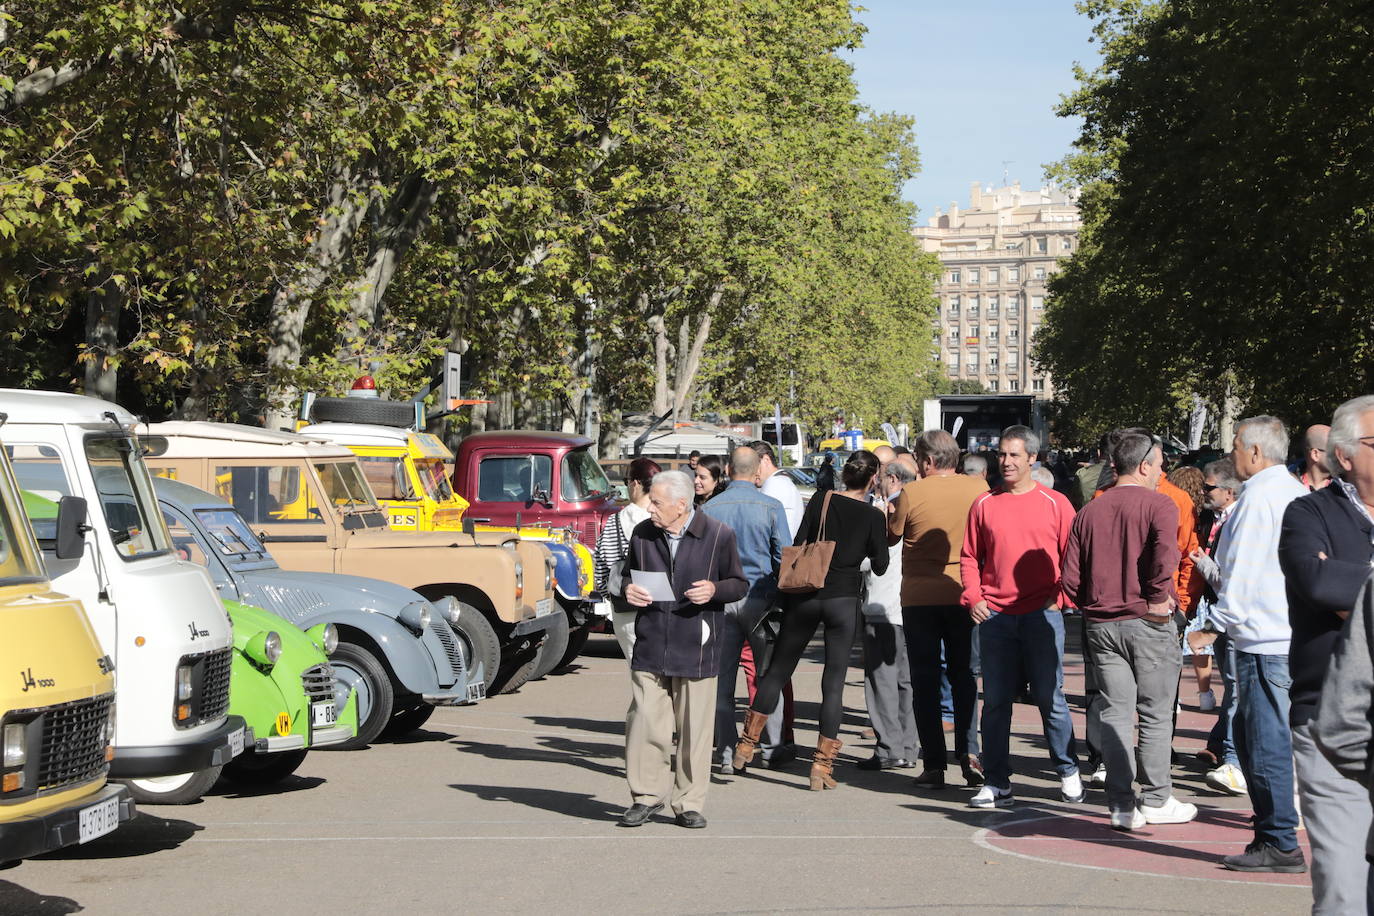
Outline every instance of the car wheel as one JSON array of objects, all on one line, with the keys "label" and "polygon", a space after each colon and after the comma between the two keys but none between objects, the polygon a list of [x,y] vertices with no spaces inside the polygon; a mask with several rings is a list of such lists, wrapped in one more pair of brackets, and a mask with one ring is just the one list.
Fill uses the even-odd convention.
[{"label": "car wheel", "polygon": [[487,693],[491,693],[501,665],[501,646],[495,631],[479,610],[464,603],[455,628],[458,635],[467,643],[469,664],[475,666],[480,661],[484,667],[484,674]]},{"label": "car wheel", "polygon": [[572,663],[580,654],[587,642],[590,634],[590,624],[585,624],[573,630],[569,636],[568,644],[559,663],[555,666],[554,671],[561,671]]},{"label": "car wheel", "polygon": [[213,766],[202,770],[173,775],[122,780],[128,786],[131,796],[137,804],[183,805],[192,803],[200,799],[217,782],[223,767]]},{"label": "car wheel", "polygon": [[388,401],[377,399],[319,397],[313,401],[311,409],[312,422],[334,422],[403,427],[408,427],[415,421],[414,404],[409,401]]},{"label": "car wheel", "polygon": [[435,707],[422,701],[408,703],[396,710],[382,732],[384,737],[397,738],[409,734],[423,726],[429,719],[435,711]]},{"label": "car wheel", "polygon": [[307,752],[306,748],[275,753],[263,753],[247,752],[240,755],[224,767],[223,776],[227,779],[244,784],[265,785],[276,783],[294,773],[305,759]]},{"label": "car wheel", "polygon": [[493,687],[495,693],[502,694],[515,692],[532,678],[540,659],[538,647],[526,649],[519,653],[502,668]]},{"label": "car wheel", "polygon": [[328,749],[349,750],[362,748],[376,740],[388,723],[393,712],[394,693],[388,674],[369,650],[355,644],[340,642],[329,660],[338,681],[357,695],[358,732],[355,737],[345,742],[329,745]]},{"label": "car wheel", "polygon": [[568,645],[570,633],[568,620],[563,611],[559,610],[557,619],[547,631],[538,651],[536,664],[531,679],[539,679],[552,672],[560,663]]}]

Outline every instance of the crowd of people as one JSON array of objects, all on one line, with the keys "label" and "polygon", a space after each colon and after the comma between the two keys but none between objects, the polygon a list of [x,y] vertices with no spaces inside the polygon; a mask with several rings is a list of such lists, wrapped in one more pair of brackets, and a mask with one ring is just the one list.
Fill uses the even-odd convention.
[{"label": "crowd of people", "polygon": [[[1374,556],[1374,395],[1341,404],[1329,425],[1307,429],[1298,467],[1289,470],[1289,434],[1280,419],[1262,415],[1240,421],[1227,456],[1167,473],[1163,442],[1144,428],[1116,429],[1074,467],[1050,460],[1034,430],[1018,425],[1002,431],[993,468],[984,454],[963,455],[949,432],[926,430],[907,448],[885,446],[848,455],[833,491],[818,491],[805,506],[765,441],[737,448],[725,460],[704,456],[683,472],[640,458],[629,467],[630,504],[604,530],[596,549],[597,587],[613,602],[616,634],[630,662],[632,694],[626,729],[627,775],[632,799],[619,824],[639,827],[668,803],[681,826],[700,827],[712,768],[735,775],[758,763],[784,768],[795,758],[786,690],[802,653],[820,630],[825,648],[817,744],[811,758],[810,789],[834,789],[845,675],[857,631],[862,628],[866,703],[875,743],[864,770],[915,769],[915,791],[944,791],[950,762],[957,764],[974,808],[1005,808],[1016,803],[1010,743],[1013,703],[1035,705],[1063,803],[1083,804],[1093,786],[1103,787],[1110,826],[1122,831],[1190,822],[1199,807],[1174,793],[1173,742],[1185,657],[1198,684],[1199,708],[1217,715],[1203,752],[1208,786],[1251,799],[1253,840],[1219,864],[1238,872],[1307,872],[1296,831],[1305,828],[1311,846],[1314,913],[1373,912],[1370,756],[1374,593],[1366,589]],[[1076,619],[1084,659],[1086,723],[1081,754],[1063,687],[1066,619]],[[735,692],[741,666],[750,695],[740,730]],[[823,581],[805,566],[821,562]]]}]

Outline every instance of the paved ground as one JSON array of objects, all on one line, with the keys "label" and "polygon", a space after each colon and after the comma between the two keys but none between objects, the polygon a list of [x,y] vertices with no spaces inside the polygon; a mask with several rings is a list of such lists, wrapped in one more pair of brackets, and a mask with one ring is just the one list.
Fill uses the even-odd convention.
[{"label": "paved ground", "polygon": [[[1017,808],[992,813],[967,809],[965,788],[923,795],[910,790],[911,770],[869,774],[844,765],[838,791],[806,792],[807,765],[712,780],[705,831],[685,831],[665,819],[632,831],[612,826],[628,799],[622,772],[623,713],[629,696],[625,665],[610,637],[594,637],[579,668],[475,707],[440,711],[410,740],[352,753],[312,753],[297,776],[268,793],[247,796],[223,790],[193,806],[150,808],[136,821],[95,843],[0,871],[1,914],[320,912],[365,913],[700,913],[905,911],[919,908],[965,913],[1030,911],[1300,913],[1311,907],[1306,876],[1241,876],[1213,864],[1246,843],[1247,801],[1217,795],[1203,785],[1200,768],[1177,766],[1178,794],[1204,808],[1198,823],[1121,835],[1107,829],[1100,791],[1084,806],[1063,805],[1049,776],[1034,710],[1017,707]],[[866,757],[861,671],[851,669],[842,757],[851,762]],[[819,683],[815,649],[796,676],[800,741],[812,742]],[[1211,717],[1190,711],[1191,678],[1186,680],[1178,748],[1198,748]],[[1071,695],[1080,692],[1080,668],[1071,663],[1066,680]]]}]

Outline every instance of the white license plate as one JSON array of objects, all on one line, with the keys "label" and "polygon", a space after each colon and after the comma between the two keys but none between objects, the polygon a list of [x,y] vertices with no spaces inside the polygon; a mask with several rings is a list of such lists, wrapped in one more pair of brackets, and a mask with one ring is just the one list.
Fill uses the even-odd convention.
[{"label": "white license plate", "polygon": [[551,613],[554,609],[554,603],[553,598],[540,599],[536,603],[536,617],[544,616]]},{"label": "white license plate", "polygon": [[313,727],[323,727],[332,726],[337,720],[337,709],[335,704],[330,702],[312,704],[311,711],[311,722]]},{"label": "white license plate", "polygon": [[228,736],[230,745],[231,757],[235,757],[243,753],[245,746],[245,729],[241,727],[232,732]]},{"label": "white license plate", "polygon": [[476,701],[484,699],[486,694],[486,689],[485,682],[478,682],[468,685],[466,689],[467,697],[468,701]]},{"label": "white license plate", "polygon": [[83,844],[111,832],[119,826],[118,798],[114,797],[79,811],[79,843]]}]

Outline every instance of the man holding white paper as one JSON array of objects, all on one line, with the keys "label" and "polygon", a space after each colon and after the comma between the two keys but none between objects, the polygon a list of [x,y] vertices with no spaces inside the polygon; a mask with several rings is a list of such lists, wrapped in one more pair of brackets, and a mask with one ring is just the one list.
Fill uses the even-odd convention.
[{"label": "man holding white paper", "polygon": [[[630,540],[626,602],[639,608],[631,668],[631,703],[627,716],[626,741],[627,777],[633,801],[618,823],[635,828],[647,822],[671,796],[671,807],[678,825],[694,829],[707,825],[702,810],[709,783],[720,650],[718,632],[725,604],[743,599],[749,586],[742,573],[734,532],[726,525],[694,510],[692,479],[678,470],[656,474],[650,487],[650,519],[636,526]],[[672,766],[674,728],[678,734],[675,771]]]}]

